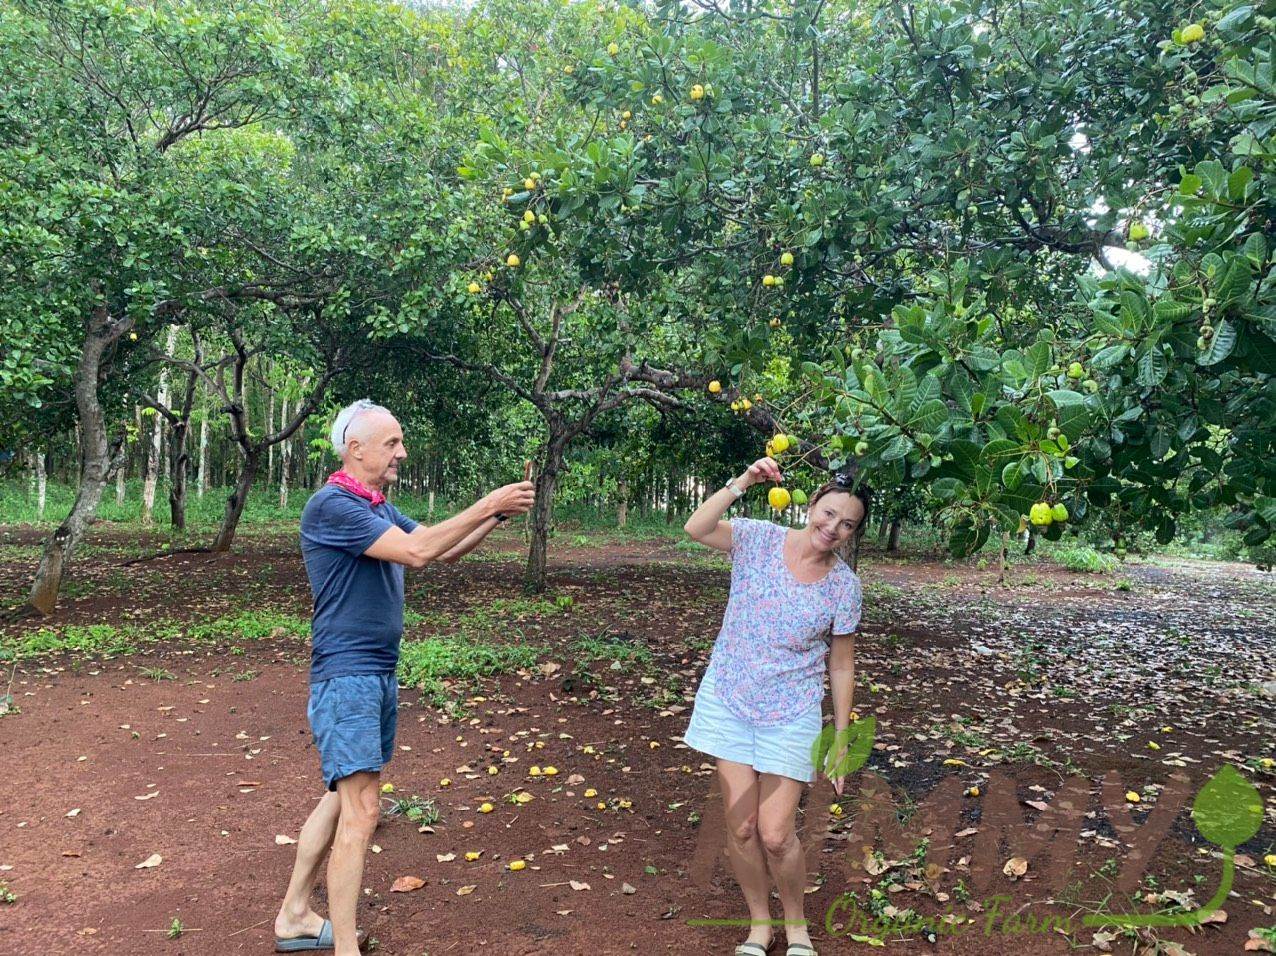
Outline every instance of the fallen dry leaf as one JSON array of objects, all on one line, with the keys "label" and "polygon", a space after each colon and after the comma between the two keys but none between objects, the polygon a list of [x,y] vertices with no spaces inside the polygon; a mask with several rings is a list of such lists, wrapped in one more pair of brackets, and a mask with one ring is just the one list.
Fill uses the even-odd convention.
[{"label": "fallen dry leaf", "polygon": [[454,861],[456,857],[455,852],[444,854],[436,854],[436,858],[437,862],[442,863]]},{"label": "fallen dry leaf", "polygon": [[1013,879],[1017,879],[1025,874],[1028,869],[1028,863],[1025,858],[1015,857],[1008,860],[1003,869],[1003,873]]},{"label": "fallen dry leaf", "polygon": [[571,887],[574,891],[586,891],[592,889],[588,883],[574,880],[569,880]]},{"label": "fallen dry leaf", "polygon": [[413,876],[402,876],[397,879],[393,883],[390,891],[396,893],[405,893],[414,891],[421,888],[426,884],[423,879]]},{"label": "fallen dry leaf", "polygon": [[466,885],[458,888],[455,895],[462,896],[466,896],[471,894],[477,887],[477,885]]},{"label": "fallen dry leaf", "polygon": [[135,869],[152,868],[159,866],[162,862],[162,856],[156,852],[139,864],[135,865]]},{"label": "fallen dry leaf", "polygon": [[296,844],[297,840],[283,834],[277,834],[274,839],[275,844],[279,846],[292,845]]},{"label": "fallen dry leaf", "polygon": [[1251,929],[1248,933],[1249,937],[1244,945],[1244,950],[1252,952],[1276,952],[1276,948],[1274,948],[1272,943],[1267,941],[1256,929]]}]

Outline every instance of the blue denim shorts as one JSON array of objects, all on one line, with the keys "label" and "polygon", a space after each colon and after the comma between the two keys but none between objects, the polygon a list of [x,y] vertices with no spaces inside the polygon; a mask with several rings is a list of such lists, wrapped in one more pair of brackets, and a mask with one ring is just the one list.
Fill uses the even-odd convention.
[{"label": "blue denim shorts", "polygon": [[335,791],[337,781],[360,771],[379,771],[392,759],[397,723],[397,678],[393,672],[377,674],[340,676],[313,683],[310,690],[308,716],[316,748],[319,752],[325,788]]},{"label": "blue denim shorts", "polygon": [[732,713],[715,693],[712,678],[706,674],[697,692],[689,727],[683,739],[688,746],[707,755],[751,766],[758,772],[779,775],[807,783],[814,782],[815,772],[812,751],[822,728],[821,701],[789,722],[773,726],[757,726]]}]

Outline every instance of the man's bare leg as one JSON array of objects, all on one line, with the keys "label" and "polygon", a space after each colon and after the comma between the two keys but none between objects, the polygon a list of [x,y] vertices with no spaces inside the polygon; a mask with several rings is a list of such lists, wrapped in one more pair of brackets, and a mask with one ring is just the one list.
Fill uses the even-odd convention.
[{"label": "man's bare leg", "polygon": [[334,935],[334,956],[357,956],[359,951],[356,930],[357,903],[360,896],[365,854],[379,818],[379,799],[380,773],[364,771],[337,781],[337,793],[340,799],[340,811],[327,869],[327,884],[330,914]]},{"label": "man's bare leg", "polygon": [[313,810],[300,832],[295,862],[287,892],[275,921],[274,930],[276,937],[285,939],[317,936],[322,928],[323,918],[311,908],[311,896],[324,858],[332,844],[341,808],[340,798],[336,792],[327,792]]}]

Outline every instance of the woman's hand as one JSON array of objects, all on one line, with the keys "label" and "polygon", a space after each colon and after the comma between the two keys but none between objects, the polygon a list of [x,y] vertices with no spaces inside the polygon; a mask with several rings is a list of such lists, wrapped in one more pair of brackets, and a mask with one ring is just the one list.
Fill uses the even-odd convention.
[{"label": "woman's hand", "polygon": [[777,462],[769,457],[763,457],[754,462],[737,480],[737,484],[743,489],[767,481],[782,482],[783,476]]},{"label": "woman's hand", "polygon": [[848,744],[845,733],[839,733],[834,745],[828,753],[825,765],[825,776],[832,785],[835,792],[839,797],[843,795],[845,776],[845,771],[848,755]]}]

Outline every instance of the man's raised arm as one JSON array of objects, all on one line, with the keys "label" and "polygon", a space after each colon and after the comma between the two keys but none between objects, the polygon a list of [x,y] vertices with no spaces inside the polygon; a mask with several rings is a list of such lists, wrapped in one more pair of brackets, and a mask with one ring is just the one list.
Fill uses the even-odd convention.
[{"label": "man's raised arm", "polygon": [[534,502],[534,487],[531,481],[522,481],[498,488],[453,517],[433,525],[420,525],[409,533],[396,526],[385,531],[364,553],[368,557],[418,568],[441,558],[490,522],[495,527],[497,515],[511,516],[526,513]]}]

